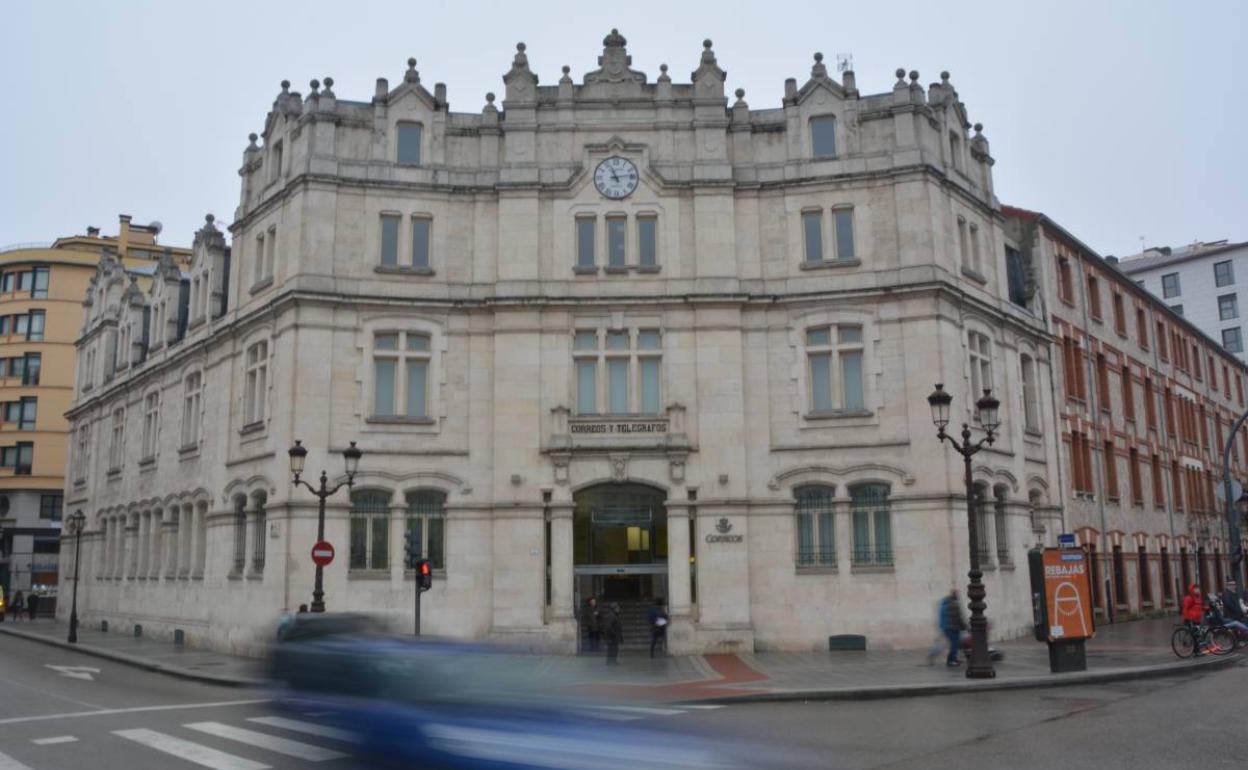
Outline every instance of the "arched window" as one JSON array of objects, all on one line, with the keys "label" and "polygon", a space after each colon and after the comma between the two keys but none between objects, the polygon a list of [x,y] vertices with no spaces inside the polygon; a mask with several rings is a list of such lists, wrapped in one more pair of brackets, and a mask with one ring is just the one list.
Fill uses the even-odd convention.
[{"label": "arched window", "polygon": [[263,573],[266,561],[267,503],[267,493],[263,491],[256,491],[251,498],[254,511],[253,538],[252,572],[257,575]]},{"label": "arched window", "polygon": [[350,527],[349,570],[383,570],[388,568],[388,527],[390,492],[379,490],[362,490],[351,493]]},{"label": "arched window", "polygon": [[834,530],[834,517],[833,488],[826,486],[805,486],[795,490],[796,505],[795,514],[796,542],[796,562],[799,567],[831,567],[836,565]]},{"label": "arched window", "polygon": [[889,501],[889,485],[877,483],[857,484],[850,488],[853,541],[853,565],[888,566],[893,565],[893,552],[891,530],[891,515]]},{"label": "arched window", "polygon": [[406,493],[406,532],[415,533],[415,538],[420,544],[420,556],[431,561],[435,569],[445,569],[445,494],[435,490],[416,490]]},{"label": "arched window", "polygon": [[995,533],[996,549],[998,563],[1003,564],[1011,563],[1009,547],[1009,532],[1006,508],[1007,490],[1005,486],[997,486],[994,491],[994,515],[993,520]]},{"label": "arched window", "polygon": [[233,562],[232,573],[241,574],[245,568],[246,550],[246,497],[242,495],[236,495],[233,501]]}]

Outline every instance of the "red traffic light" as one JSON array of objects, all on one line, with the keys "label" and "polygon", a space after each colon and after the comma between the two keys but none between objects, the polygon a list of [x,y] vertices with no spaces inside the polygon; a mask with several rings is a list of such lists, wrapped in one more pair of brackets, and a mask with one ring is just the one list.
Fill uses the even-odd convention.
[{"label": "red traffic light", "polygon": [[432,585],[432,574],[433,570],[431,562],[426,559],[421,559],[416,564],[416,574],[418,587],[420,591],[425,591],[431,589]]},{"label": "red traffic light", "polygon": [[428,561],[423,559],[420,563],[420,573],[422,576],[431,575],[432,569]]}]

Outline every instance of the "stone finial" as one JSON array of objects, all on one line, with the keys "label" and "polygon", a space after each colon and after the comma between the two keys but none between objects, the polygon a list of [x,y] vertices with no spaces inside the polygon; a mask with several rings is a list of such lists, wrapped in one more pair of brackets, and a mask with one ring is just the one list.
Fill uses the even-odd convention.
[{"label": "stone finial", "polygon": [[904,68],[897,68],[894,75],[898,78],[897,82],[894,86],[894,88],[902,87],[906,87],[905,78],[906,72]]},{"label": "stone finial", "polygon": [[920,75],[917,70],[911,70],[909,73],[910,85],[917,88]]},{"label": "stone finial", "polygon": [[282,95],[289,95],[289,89],[291,84],[289,80],[283,79],[280,84],[282,91]]},{"label": "stone finial", "polygon": [[492,92],[488,92],[484,95],[487,102],[483,109],[483,113],[497,113],[497,108],[494,103],[497,96]]},{"label": "stone finial", "polygon": [[619,32],[617,28],[612,28],[609,34],[603,40],[603,44],[604,48],[625,48],[627,41]]},{"label": "stone finial", "polygon": [[559,81],[560,84],[570,84],[573,82],[570,76],[570,66],[565,64],[561,67],[562,75]]},{"label": "stone finial", "polygon": [[508,101],[530,102],[535,99],[535,86],[538,81],[537,76],[531,71],[526,52],[527,46],[522,42],[518,42],[511,67],[503,77],[504,82],[507,87],[505,97]]},{"label": "stone finial", "polygon": [[663,83],[670,83],[671,79],[668,73],[668,65],[664,63],[660,65],[660,75],[658,78],[658,82]]},{"label": "stone finial", "polygon": [[326,76],[323,81],[325,89],[323,95],[328,98],[335,98],[332,88],[334,81],[332,77]]},{"label": "stone finial", "polygon": [[816,52],[813,57],[814,61],[811,71],[811,79],[822,79],[828,77],[827,67],[823,63],[824,55],[820,52]]},{"label": "stone finial", "polygon": [[416,68],[417,61],[415,57],[410,57],[407,61],[408,66],[404,76],[404,81],[407,83],[411,83],[415,84],[420,82],[419,74]]},{"label": "stone finial", "polygon": [[745,90],[742,88],[736,88],[735,93],[737,100],[734,104],[734,108],[740,106],[748,106],[744,101]]},{"label": "stone finial", "polygon": [[320,81],[316,79],[312,79],[309,84],[310,90],[309,98],[319,98]]},{"label": "stone finial", "polygon": [[206,213],[205,218],[206,226],[213,226],[215,221],[215,216],[211,213]]},{"label": "stone finial", "polygon": [[701,59],[702,63],[716,64],[716,58],[712,48],[714,42],[708,38],[703,40],[703,51],[701,55]]},{"label": "stone finial", "polygon": [[258,151],[257,141],[258,141],[259,136],[254,132],[248,134],[249,141],[248,150],[251,151]]},{"label": "stone finial", "polygon": [[973,128],[977,136],[982,135],[983,125],[978,122],[974,124]]},{"label": "stone finial", "polygon": [[528,69],[528,62],[527,55],[525,52],[527,47],[524,42],[518,42],[516,45],[516,53],[513,59],[513,68],[521,68]]},{"label": "stone finial", "polygon": [[947,70],[940,73],[940,77],[943,85],[949,85],[950,74]]},{"label": "stone finial", "polygon": [[691,80],[696,85],[699,96],[712,96],[723,97],[723,84],[727,73],[718,66],[716,57],[712,48],[713,42],[709,38],[703,40],[703,48],[698,69],[691,76]]}]

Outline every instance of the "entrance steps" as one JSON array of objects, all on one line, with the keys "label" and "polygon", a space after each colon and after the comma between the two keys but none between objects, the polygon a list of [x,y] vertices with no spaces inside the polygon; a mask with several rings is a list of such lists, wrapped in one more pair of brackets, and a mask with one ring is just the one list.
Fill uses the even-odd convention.
[{"label": "entrance steps", "polygon": [[[621,649],[632,650],[648,650],[650,642],[650,626],[648,617],[650,608],[654,605],[652,600],[619,600],[620,618],[623,637]],[[580,630],[581,636],[581,650],[589,650],[587,627],[583,623]],[[603,603],[609,606],[610,601]]]}]

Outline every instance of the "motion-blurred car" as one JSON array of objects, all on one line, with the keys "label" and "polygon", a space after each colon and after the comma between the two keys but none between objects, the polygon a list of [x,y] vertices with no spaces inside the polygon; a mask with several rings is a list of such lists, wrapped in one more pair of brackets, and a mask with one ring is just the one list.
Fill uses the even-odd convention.
[{"label": "motion-blurred car", "polygon": [[486,645],[388,636],[366,618],[359,616],[301,614],[285,627],[271,655],[271,675],[279,690],[278,705],[294,711],[332,714],[334,727],[354,733],[371,754],[406,766],[500,770],[635,768],[662,769],[776,767],[775,758],[731,738],[680,733],[635,721],[605,703],[558,693],[541,672],[541,657],[506,653]]}]

